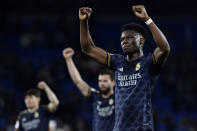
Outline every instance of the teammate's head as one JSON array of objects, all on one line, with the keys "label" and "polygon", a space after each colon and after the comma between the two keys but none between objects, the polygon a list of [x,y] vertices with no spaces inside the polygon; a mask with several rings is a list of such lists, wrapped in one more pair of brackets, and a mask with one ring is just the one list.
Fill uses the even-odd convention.
[{"label": "teammate's head", "polygon": [[39,106],[40,100],[41,95],[39,90],[35,89],[32,89],[28,90],[25,94],[25,101],[26,107],[32,109],[30,108],[34,108],[38,106]]},{"label": "teammate's head", "polygon": [[107,69],[104,69],[100,71],[98,77],[98,85],[101,93],[104,94],[108,94],[112,89],[113,91],[114,84],[115,86],[114,78],[114,74],[111,70]]},{"label": "teammate's head", "polygon": [[140,52],[140,50],[142,50],[144,43],[147,37],[147,31],[140,25],[133,23],[128,23],[130,24],[126,24],[122,26],[121,31],[121,40],[120,38],[122,48],[125,54],[130,55],[134,54],[135,53]]}]

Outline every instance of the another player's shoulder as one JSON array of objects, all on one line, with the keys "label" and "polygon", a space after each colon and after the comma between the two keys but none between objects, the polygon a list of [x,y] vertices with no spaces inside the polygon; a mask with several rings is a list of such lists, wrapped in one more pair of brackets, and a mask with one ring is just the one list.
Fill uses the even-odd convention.
[{"label": "another player's shoulder", "polygon": [[49,111],[48,106],[49,105],[41,105],[39,108],[39,112],[43,112],[47,111],[48,112]]},{"label": "another player's shoulder", "polygon": [[89,93],[94,93],[99,94],[100,92],[96,89],[91,87],[90,89],[89,87]]},{"label": "another player's shoulder", "polygon": [[93,95],[97,95],[101,93],[96,89],[91,87],[90,89],[89,87],[88,96],[87,97],[89,98]]},{"label": "another player's shoulder", "polygon": [[27,109],[22,111],[18,114],[20,115],[24,115],[28,113],[28,110]]},{"label": "another player's shoulder", "polygon": [[20,112],[18,116],[18,119],[20,119],[20,118],[28,113],[28,110],[24,110]]}]

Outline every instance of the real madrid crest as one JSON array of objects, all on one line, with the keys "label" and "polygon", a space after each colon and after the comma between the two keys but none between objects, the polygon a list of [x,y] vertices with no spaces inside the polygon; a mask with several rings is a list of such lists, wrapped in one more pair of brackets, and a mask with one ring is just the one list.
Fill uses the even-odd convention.
[{"label": "real madrid crest", "polygon": [[112,99],[113,98],[109,99],[109,105],[113,105],[114,104],[114,100]]},{"label": "real madrid crest", "polygon": [[140,63],[137,63],[135,69],[136,71],[140,70],[141,66]]},{"label": "real madrid crest", "polygon": [[35,118],[38,118],[39,117],[39,113],[37,112],[35,112],[34,115]]}]

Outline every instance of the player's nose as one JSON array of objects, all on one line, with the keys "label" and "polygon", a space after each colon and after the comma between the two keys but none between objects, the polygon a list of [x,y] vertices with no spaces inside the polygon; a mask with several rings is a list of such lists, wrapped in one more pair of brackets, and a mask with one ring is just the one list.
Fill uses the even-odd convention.
[{"label": "player's nose", "polygon": [[129,41],[125,40],[123,41],[122,41],[121,45],[124,46],[128,44],[128,42]]}]

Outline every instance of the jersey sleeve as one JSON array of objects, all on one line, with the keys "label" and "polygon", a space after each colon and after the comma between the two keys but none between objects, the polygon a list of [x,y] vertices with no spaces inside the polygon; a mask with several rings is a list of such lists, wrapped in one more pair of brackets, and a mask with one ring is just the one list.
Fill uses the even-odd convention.
[{"label": "jersey sleeve", "polygon": [[40,108],[41,112],[46,115],[48,115],[52,114],[49,110],[47,105],[41,105]]},{"label": "jersey sleeve", "polygon": [[122,59],[124,59],[124,57],[118,54],[115,54],[107,53],[107,67],[111,69],[113,71],[115,71],[117,67],[118,64],[121,63]]},{"label": "jersey sleeve", "polygon": [[18,131],[23,131],[22,125],[21,122],[21,113],[20,113],[16,121],[15,125],[15,129]]},{"label": "jersey sleeve", "polygon": [[94,88],[89,88],[88,95],[88,99],[92,102],[94,102],[98,96],[99,92],[99,91]]},{"label": "jersey sleeve", "polygon": [[154,59],[154,55],[149,54],[147,57],[147,63],[150,70],[149,71],[150,75],[154,77],[158,76],[162,69],[162,67],[156,64]]}]

